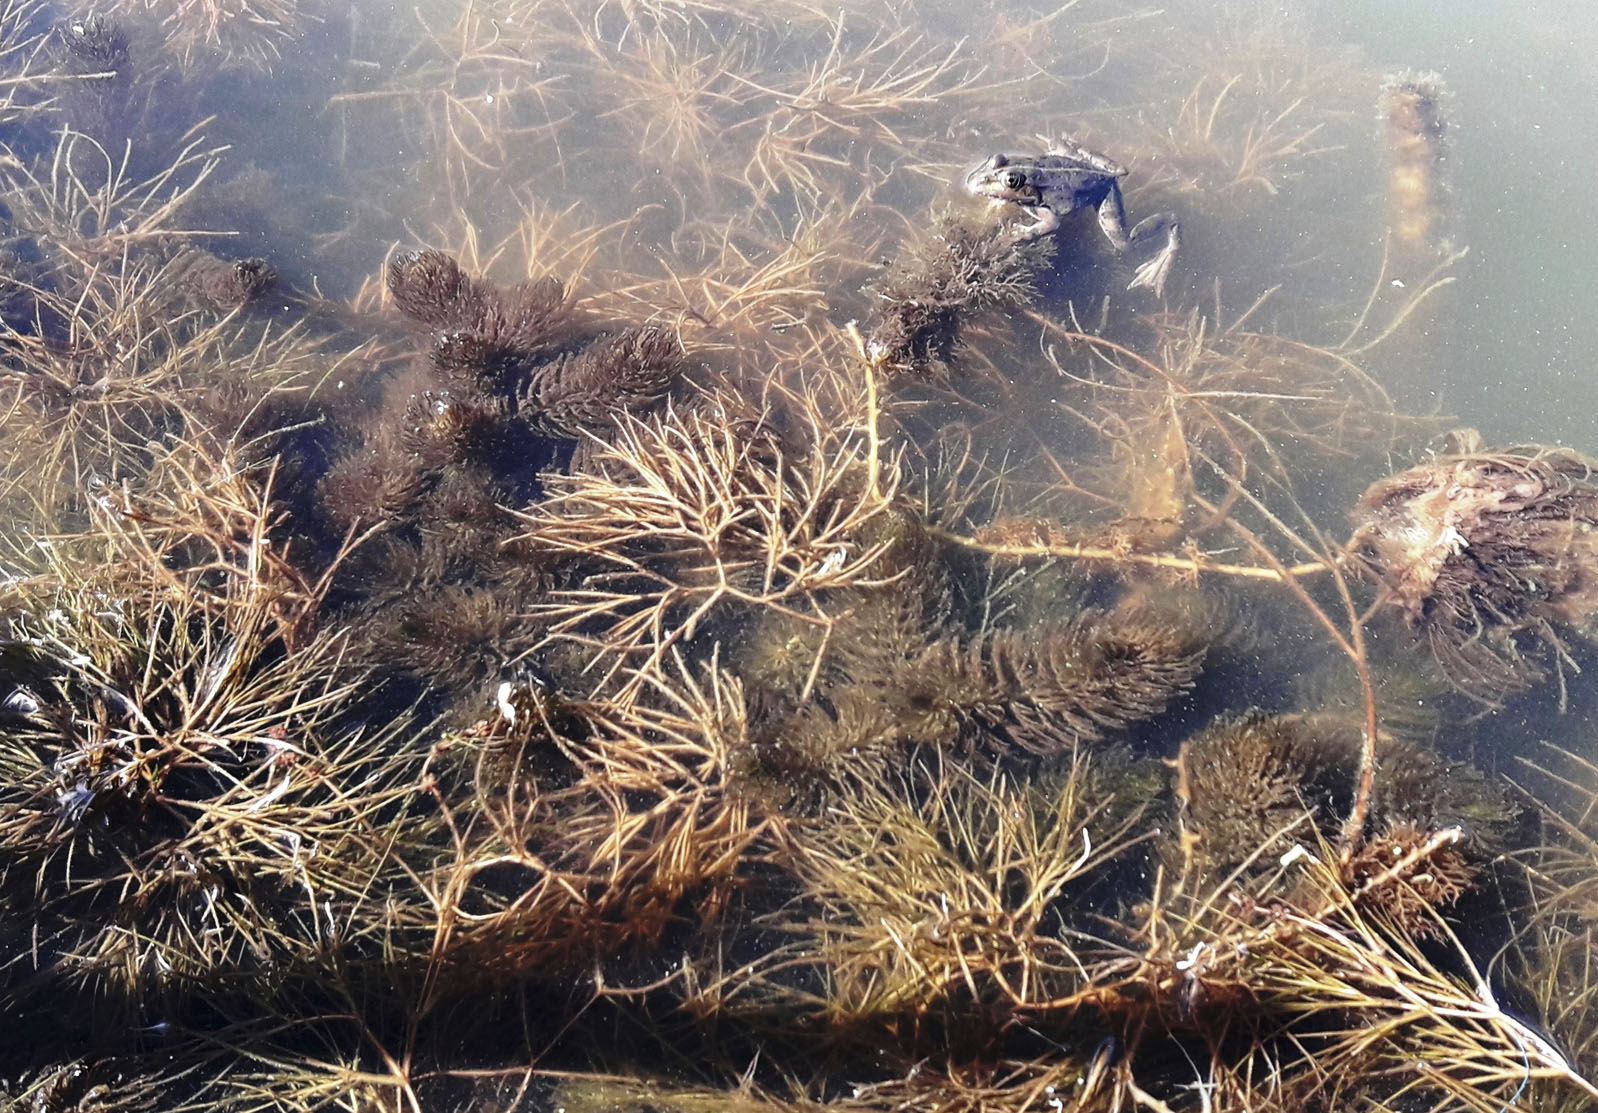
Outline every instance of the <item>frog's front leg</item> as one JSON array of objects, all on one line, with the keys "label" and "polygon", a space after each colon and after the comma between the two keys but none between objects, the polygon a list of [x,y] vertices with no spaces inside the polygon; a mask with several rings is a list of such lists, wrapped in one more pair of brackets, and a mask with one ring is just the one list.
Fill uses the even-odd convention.
[{"label": "frog's front leg", "polygon": [[1153,289],[1157,296],[1161,294],[1173,260],[1180,245],[1179,222],[1173,213],[1157,214],[1146,218],[1129,231],[1123,197],[1118,183],[1112,182],[1106,196],[1100,203],[1097,210],[1101,232],[1119,254],[1147,242],[1165,232],[1165,242],[1156,255],[1138,267],[1127,289],[1146,287]]},{"label": "frog's front leg", "polygon": [[1017,228],[1013,234],[1016,242],[1027,243],[1054,232],[1059,226],[1061,222],[1060,214],[1051,207],[1044,205],[1022,205],[1023,211],[1035,221],[1031,225]]}]

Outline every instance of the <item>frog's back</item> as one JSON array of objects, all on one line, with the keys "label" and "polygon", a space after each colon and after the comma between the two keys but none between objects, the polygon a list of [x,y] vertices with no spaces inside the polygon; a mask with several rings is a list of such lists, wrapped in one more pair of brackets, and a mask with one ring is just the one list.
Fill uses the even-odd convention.
[{"label": "frog's back", "polygon": [[1043,193],[1058,211],[1065,212],[1098,205],[1107,196],[1119,177],[1126,173],[1125,169],[1106,160],[1087,161],[1074,153],[1050,153],[1038,157],[1036,172],[1043,181]]}]

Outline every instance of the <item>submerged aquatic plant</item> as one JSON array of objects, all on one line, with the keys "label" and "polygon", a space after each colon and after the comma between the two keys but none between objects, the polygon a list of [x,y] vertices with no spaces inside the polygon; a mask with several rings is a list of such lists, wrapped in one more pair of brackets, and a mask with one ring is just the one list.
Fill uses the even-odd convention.
[{"label": "submerged aquatic plant", "polygon": [[633,330],[600,339],[575,354],[560,357],[534,370],[523,394],[523,405],[540,425],[567,436],[576,436],[587,430],[602,430],[613,425],[621,413],[643,413],[662,401],[681,371],[682,357],[677,339],[664,329],[653,327]]},{"label": "submerged aquatic plant", "polygon": [[1384,137],[1391,161],[1388,192],[1392,236],[1401,247],[1413,251],[1445,251],[1445,230],[1447,213],[1448,165],[1447,120],[1443,106],[1446,93],[1441,77],[1433,72],[1390,76],[1381,87],[1381,107],[1385,128]]},{"label": "submerged aquatic plant", "polygon": [[436,331],[433,360],[445,373],[479,377],[491,389],[513,385],[519,362],[545,358],[571,337],[571,324],[562,283],[549,276],[505,289],[467,275],[453,258],[437,250],[405,252],[390,260],[387,270],[387,287],[400,313]]},{"label": "submerged aquatic plant", "polygon": [[442,738],[432,750],[427,778],[449,828],[448,847],[433,857],[408,905],[395,909],[395,930],[414,942],[412,953],[427,956],[431,998],[418,1008],[509,980],[559,978],[652,946],[676,923],[714,921],[741,882],[745,852],[768,825],[727,782],[730,755],[744,728],[742,693],[735,679],[713,671],[698,677],[680,660],[640,681],[640,698],[626,702],[571,700],[535,684],[507,684],[500,693],[498,718]]},{"label": "submerged aquatic plant", "polygon": [[550,497],[520,512],[526,531],[519,543],[531,549],[568,554],[592,567],[577,585],[554,590],[539,610],[556,633],[594,646],[609,675],[640,653],[655,663],[720,609],[775,609],[828,621],[806,601],[818,592],[871,581],[874,562],[886,546],[856,544],[857,534],[891,505],[898,475],[872,438],[857,429],[835,427],[813,398],[799,398],[794,431],[786,436],[776,427],[777,416],[748,411],[741,400],[725,394],[708,395],[649,417],[622,416],[609,442],[598,447],[585,471],[550,481]]},{"label": "submerged aquatic plant", "polygon": [[1477,449],[1467,443],[1464,451],[1447,453],[1371,485],[1354,512],[1355,530],[1350,546],[1384,591],[1383,602],[1424,638],[1445,672],[1463,692],[1490,703],[1541,680],[1551,667],[1562,676],[1573,665],[1567,639],[1587,636],[1595,608],[1591,534],[1598,515],[1598,491],[1593,462],[1571,450],[1554,448]]},{"label": "submerged aquatic plant", "polygon": [[173,282],[200,306],[222,312],[240,308],[265,293],[277,280],[276,272],[265,259],[226,260],[203,250],[191,250],[181,254],[169,265],[165,278]]},{"label": "submerged aquatic plant", "polygon": [[[1589,1102],[1590,802],[1543,799],[1538,835],[1464,753],[1510,754],[1520,734],[1500,721],[1491,748],[1366,635],[1372,614],[1398,609],[1464,660],[1566,670],[1586,635],[1585,460],[1559,452],[1450,457],[1448,475],[1379,484],[1350,551],[1322,523],[1428,424],[1399,415],[1365,360],[1437,286],[1429,279],[1360,311],[1344,344],[1316,345],[1290,332],[1293,290],[1229,321],[1179,298],[1168,313],[1060,289],[1093,260],[1021,245],[997,228],[922,215],[982,135],[1010,132],[1019,93],[1056,132],[1105,101],[1099,73],[1193,94],[1145,109],[1155,184],[1303,225],[1287,191],[1370,77],[1343,57],[1308,66],[1267,27],[1193,57],[1194,29],[1101,0],[995,21],[988,50],[878,0],[740,10],[723,0],[476,0],[390,22],[339,16],[291,58],[331,134],[306,177],[230,99],[223,119],[166,147],[146,106],[212,99],[195,66],[140,70],[149,13],[129,13],[126,51],[108,21],[46,49],[42,22],[0,7],[0,178],[10,184],[0,304],[0,431],[22,448],[0,473],[20,521],[0,579],[1,999],[128,1062],[129,1102],[273,1109],[537,1108],[966,1113],[1474,1108]],[[82,1041],[61,1048],[6,1048],[0,1073],[29,1108],[97,1107],[101,1074],[72,1075]],[[1530,903],[1482,925],[1514,944],[1493,970],[1456,926],[1519,886]],[[1494,997],[1504,977],[1534,991],[1549,1038]],[[1218,259],[1215,297],[1260,280],[1255,260]],[[1301,229],[1318,275],[1344,263],[1318,223]],[[1427,700],[1425,731],[1394,721],[1386,689]],[[1488,552],[1512,562],[1479,593],[1464,560]],[[256,200],[241,214],[204,188],[226,174]],[[1539,767],[1576,783],[1577,744]],[[1456,516],[1429,532],[1421,518],[1449,499]],[[885,244],[908,244],[863,292]]]},{"label": "submerged aquatic plant", "polygon": [[[1116,800],[1114,785],[1133,782],[1119,756],[1094,757],[1075,747],[1054,772],[1022,783],[997,769],[979,775],[951,755],[918,752],[898,770],[850,777],[831,802],[828,822],[802,834],[788,852],[801,895],[769,919],[771,928],[798,941],[775,949],[755,971],[740,971],[740,982],[797,967],[814,967],[818,977],[786,991],[796,1012],[812,1015],[823,1039],[889,1041],[909,1050],[937,1031],[956,1042],[981,1038],[1017,1015],[1017,1007],[1079,985],[1084,969],[1079,938],[1056,927],[1056,913],[1089,887],[1124,849],[1137,814],[1135,803]],[[756,1007],[779,987],[748,987]]]},{"label": "submerged aquatic plant", "polygon": [[321,21],[322,14],[314,0],[114,0],[107,13],[136,27],[154,23],[165,47],[185,68],[216,68],[270,71],[290,46],[307,33],[307,26]]},{"label": "submerged aquatic plant", "polygon": [[1021,242],[996,225],[971,226],[944,216],[908,260],[896,263],[871,288],[876,308],[864,331],[863,354],[874,364],[898,374],[940,372],[951,362],[964,319],[983,310],[1020,308],[1033,300],[1036,279],[1044,264],[1040,248]]},{"label": "submerged aquatic plant", "polygon": [[5,995],[20,1005],[44,985],[66,983],[136,1002],[156,993],[216,992],[229,983],[275,978],[327,949],[347,899],[360,893],[388,855],[379,817],[404,795],[391,745],[405,718],[369,733],[345,718],[364,692],[363,671],[344,665],[342,639],[317,633],[316,618],[328,581],[301,572],[275,543],[269,472],[252,476],[228,454],[182,444],[164,451],[139,489],[105,493],[96,505],[93,533],[49,545],[44,566],[8,585],[0,598],[13,646],[33,667],[8,670],[10,706],[18,717],[6,726],[0,836],[8,851],[4,889],[9,937]]},{"label": "submerged aquatic plant", "polygon": [[71,85],[63,99],[73,128],[95,137],[103,146],[114,147],[117,139],[124,138],[132,106],[128,96],[132,82],[128,38],[120,24],[101,13],[91,13],[80,18],[68,20],[57,28],[59,72],[81,79]]},{"label": "submerged aquatic plant", "polygon": [[944,713],[970,722],[1007,745],[1042,754],[1069,751],[1080,741],[1099,739],[1129,724],[1151,718],[1192,684],[1202,664],[1203,647],[1186,644],[1179,631],[1132,617],[1093,615],[1016,629],[996,629],[971,639],[952,637],[938,642],[905,668],[899,683],[908,687],[912,701],[923,700]]},{"label": "submerged aquatic plant", "polygon": [[[1361,747],[1355,722],[1330,715],[1269,716],[1257,712],[1216,722],[1181,744],[1175,764],[1181,875],[1214,879],[1269,866],[1274,856],[1267,852],[1312,837],[1333,838],[1355,789]],[[1345,865],[1353,884],[1397,861],[1436,831],[1460,826],[1473,832],[1468,845],[1435,848],[1431,856],[1445,858],[1429,879],[1394,893],[1399,904],[1413,897],[1425,908],[1447,907],[1470,887],[1479,863],[1498,847],[1516,810],[1472,767],[1447,761],[1424,747],[1383,736],[1376,745],[1375,784],[1366,839]],[[1431,925],[1411,915],[1405,922],[1408,931],[1425,936]],[[1458,851],[1469,851],[1469,863]]]}]

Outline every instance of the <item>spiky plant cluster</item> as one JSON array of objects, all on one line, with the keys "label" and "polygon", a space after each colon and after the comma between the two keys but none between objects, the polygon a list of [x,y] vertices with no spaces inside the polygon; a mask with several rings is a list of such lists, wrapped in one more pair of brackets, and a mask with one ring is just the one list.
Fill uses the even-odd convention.
[{"label": "spiky plant cluster", "polygon": [[79,18],[71,19],[57,27],[55,48],[59,57],[58,74],[78,79],[68,84],[63,102],[68,118],[75,128],[93,137],[103,145],[115,145],[116,141],[125,137],[132,106],[129,97],[132,86],[132,74],[127,35],[119,23],[102,13],[89,13]]},{"label": "spiky plant cluster", "polygon": [[625,414],[645,412],[662,400],[684,366],[677,340],[658,329],[634,329],[599,338],[580,348],[583,332],[559,282],[549,276],[505,289],[466,274],[453,258],[437,250],[398,255],[387,267],[387,286],[395,305],[407,318],[429,328],[429,367],[400,382],[419,389],[402,398],[396,386],[379,416],[319,480],[316,498],[321,510],[344,530],[376,535],[352,567],[351,580],[367,601],[361,629],[377,656],[449,691],[483,681],[529,644],[535,628],[522,618],[548,583],[535,563],[501,548],[515,525],[502,507],[524,502],[540,488],[539,469],[553,461],[558,441],[610,430]]},{"label": "spiky plant cluster", "polygon": [[[1357,728],[1350,720],[1318,715],[1270,716],[1255,712],[1236,719],[1220,720],[1182,743],[1177,761],[1177,794],[1182,840],[1211,870],[1225,873],[1265,846],[1301,841],[1317,828],[1330,833],[1354,792],[1359,746]],[[1495,850],[1514,812],[1504,796],[1471,767],[1447,761],[1428,748],[1384,736],[1376,741],[1377,775],[1370,822],[1377,831],[1432,830],[1463,824],[1473,832],[1475,854]]]},{"label": "spiky plant cluster", "polygon": [[1381,85],[1381,108],[1390,163],[1388,193],[1389,216],[1393,238],[1405,249],[1420,252],[1441,250],[1446,242],[1450,164],[1446,103],[1448,91],[1440,74],[1413,72],[1390,75]]},{"label": "spiky plant cluster", "polygon": [[[643,328],[605,335],[588,343],[560,282],[548,276],[505,289],[467,275],[451,257],[439,251],[416,251],[397,256],[387,267],[387,287],[400,313],[432,330],[431,361],[440,379],[435,403],[407,421],[411,453],[427,463],[429,439],[508,471],[507,463],[489,455],[496,447],[503,454],[523,449],[534,432],[574,438],[611,428],[622,415],[648,412],[663,400],[683,369],[682,353],[675,339],[661,329]],[[436,459],[447,458],[447,447],[432,452]]]},{"label": "spiky plant cluster", "polygon": [[614,425],[618,413],[645,411],[664,397],[680,371],[681,359],[676,338],[659,328],[643,328],[600,339],[577,353],[567,354],[534,370],[521,394],[522,407],[537,416],[532,420],[558,434],[575,437],[586,431],[602,431]]},{"label": "spiky plant cluster", "polygon": [[896,374],[946,374],[966,319],[983,311],[1021,308],[1032,301],[1045,258],[1042,247],[1020,242],[999,225],[964,225],[946,214],[909,258],[895,262],[872,287],[873,313],[864,330],[864,350],[869,359]]},{"label": "spiky plant cluster", "polygon": [[1191,686],[1202,662],[1202,648],[1185,643],[1179,632],[1160,625],[1089,615],[1079,619],[1014,630],[996,630],[962,643],[959,639],[942,640],[908,667],[908,675],[920,675],[949,711],[971,721],[1009,745],[1038,754],[1070,749],[1079,740],[1091,740],[1158,714],[1175,697]]},{"label": "spiky plant cluster", "polygon": [[[1154,716],[1191,687],[1203,661],[1202,647],[1186,643],[1177,631],[1155,624],[1111,621],[1092,614],[1025,627],[996,629],[970,637],[948,631],[912,656],[845,670],[845,676],[819,688],[816,699],[798,705],[791,721],[770,729],[767,760],[817,769],[848,755],[881,751],[914,742],[971,750],[1010,759],[1023,755],[1053,756],[1074,751],[1081,743],[1101,741]],[[863,639],[849,624],[832,632],[840,646]]]},{"label": "spiky plant cluster", "polygon": [[570,338],[570,319],[561,282],[551,277],[524,282],[506,290],[467,275],[453,258],[438,250],[406,252],[389,261],[386,285],[400,313],[437,332],[432,358],[447,374],[479,377],[495,387],[514,381],[521,369]]},{"label": "spiky plant cluster", "polygon": [[264,259],[225,260],[203,250],[191,250],[176,257],[167,271],[167,278],[174,282],[184,294],[200,306],[222,312],[238,309],[266,292],[276,282],[277,274]]}]

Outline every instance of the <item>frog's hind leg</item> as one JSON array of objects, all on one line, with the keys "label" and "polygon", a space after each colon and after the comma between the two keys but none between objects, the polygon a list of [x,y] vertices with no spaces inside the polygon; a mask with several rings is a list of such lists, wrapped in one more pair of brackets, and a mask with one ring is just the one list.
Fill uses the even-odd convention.
[{"label": "frog's hind leg", "polygon": [[1179,222],[1174,214],[1167,213],[1150,216],[1128,231],[1124,200],[1118,184],[1112,182],[1110,190],[1097,209],[1101,232],[1118,254],[1146,243],[1165,233],[1165,243],[1153,258],[1139,266],[1127,288],[1132,289],[1148,287],[1160,297],[1180,242]]}]

